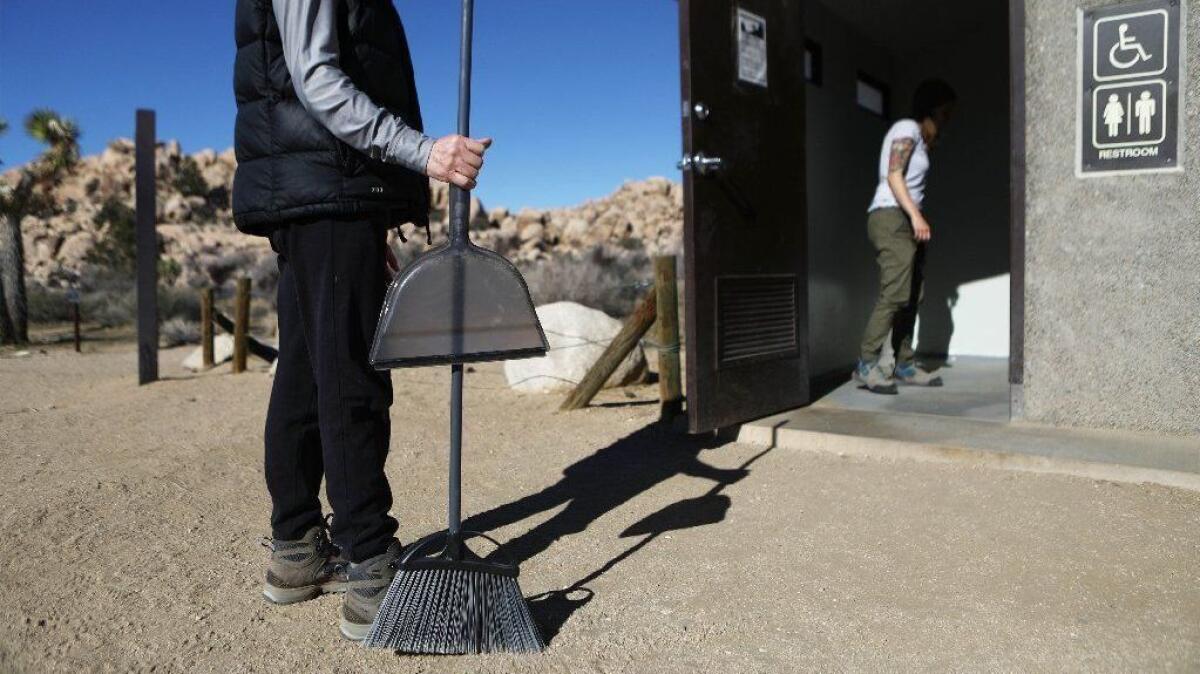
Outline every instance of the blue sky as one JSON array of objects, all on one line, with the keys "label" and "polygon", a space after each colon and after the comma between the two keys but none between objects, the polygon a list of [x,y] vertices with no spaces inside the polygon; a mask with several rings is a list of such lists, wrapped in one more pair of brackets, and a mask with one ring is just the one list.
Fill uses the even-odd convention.
[{"label": "blue sky", "polygon": [[[477,0],[473,130],[497,138],[477,194],[490,206],[561,206],[606,194],[624,180],[660,175],[676,178],[674,163],[680,155],[677,4],[671,0]],[[0,157],[8,167],[34,157],[39,148],[20,128],[21,120],[34,107],[50,107],[80,122],[85,153],[99,152],[112,137],[131,136],[135,107],[156,108],[160,138],[179,138],[186,152],[231,146],[234,105],[231,90],[233,0],[0,0],[0,114],[12,127],[0,141]],[[456,96],[458,2],[454,0],[395,0],[410,35],[428,133],[438,135],[454,131]]]}]

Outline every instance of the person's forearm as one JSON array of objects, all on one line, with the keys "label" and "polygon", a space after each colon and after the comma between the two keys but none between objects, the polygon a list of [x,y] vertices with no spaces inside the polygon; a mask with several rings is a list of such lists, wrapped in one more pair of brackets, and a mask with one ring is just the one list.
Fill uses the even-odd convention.
[{"label": "person's forearm", "polygon": [[888,174],[887,182],[896,200],[900,207],[909,217],[913,221],[923,217],[919,208],[912,198],[907,186],[904,176],[899,172],[893,171]]},{"label": "person's forearm", "polygon": [[350,146],[373,158],[402,165],[416,172],[425,174],[434,140],[408,125],[403,119],[379,106],[357,87],[340,66],[335,0],[273,0],[273,8],[282,38],[284,57],[298,97],[309,113],[335,136]]}]

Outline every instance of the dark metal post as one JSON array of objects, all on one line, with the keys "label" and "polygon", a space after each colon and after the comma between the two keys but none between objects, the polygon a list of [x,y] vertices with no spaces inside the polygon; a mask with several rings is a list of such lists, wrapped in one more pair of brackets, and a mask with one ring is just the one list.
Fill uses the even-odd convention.
[{"label": "dark metal post", "polygon": [[76,353],[81,353],[81,341],[80,318],[79,304],[73,304],[72,308],[73,310],[74,336],[74,347]]},{"label": "dark metal post", "polygon": [[155,115],[153,110],[138,109],[136,113],[136,275],[137,301],[138,367],[139,384],[146,384],[158,380],[158,338],[157,278],[158,252],[156,229],[156,170],[155,166],[156,144]]},{"label": "dark metal post", "polygon": [[72,307],[72,313],[74,333],[74,345],[76,353],[81,353],[81,325],[80,302],[80,297],[77,289],[72,287],[68,290],[67,299]]}]

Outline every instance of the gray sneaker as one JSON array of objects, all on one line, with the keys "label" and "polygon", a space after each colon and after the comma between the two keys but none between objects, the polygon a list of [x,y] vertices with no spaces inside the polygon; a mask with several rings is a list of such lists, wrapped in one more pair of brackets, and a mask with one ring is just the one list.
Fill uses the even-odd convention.
[{"label": "gray sneaker", "polygon": [[938,387],[943,386],[943,381],[940,375],[933,374],[912,363],[905,364],[897,364],[894,371],[894,378],[899,382],[906,385],[919,386]]},{"label": "gray sneaker", "polygon": [[270,602],[283,605],[309,600],[323,593],[345,592],[346,587],[348,562],[340,557],[340,551],[328,538],[325,524],[311,528],[302,539],[293,541],[273,539],[263,543],[271,549],[271,556],[262,595]]},{"label": "gray sneaker", "polygon": [[400,559],[402,548],[399,542],[393,542],[387,551],[358,564],[351,564],[348,573],[348,589],[344,596],[340,626],[340,631],[345,638],[354,641],[362,641],[369,633],[380,606],[396,573],[396,565]]},{"label": "gray sneaker", "polygon": [[898,393],[896,382],[879,367],[877,363],[860,360],[857,365],[853,374],[854,380],[864,388],[873,393],[889,395],[893,395]]}]

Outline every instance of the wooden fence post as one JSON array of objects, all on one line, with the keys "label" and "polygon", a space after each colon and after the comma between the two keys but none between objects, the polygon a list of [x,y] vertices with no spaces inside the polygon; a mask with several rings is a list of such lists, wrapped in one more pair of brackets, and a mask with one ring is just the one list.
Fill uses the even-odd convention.
[{"label": "wooden fence post", "polygon": [[240,373],[245,371],[247,362],[247,341],[249,324],[250,294],[250,278],[238,278],[236,289],[235,321],[234,330],[234,349],[233,372]]},{"label": "wooden fence post", "polygon": [[624,359],[655,322],[656,315],[657,295],[656,289],[651,288],[635,311],[596,362],[559,408],[563,411],[579,409],[587,406]]},{"label": "wooden fence post", "polygon": [[213,302],[214,296],[212,288],[205,288],[200,291],[202,361],[203,367],[207,369],[215,365],[214,343]]},{"label": "wooden fence post", "polygon": [[654,259],[655,273],[655,288],[657,292],[658,342],[660,413],[662,420],[670,419],[682,412],[682,405],[678,300],[676,273],[676,258],[672,256],[659,256]]},{"label": "wooden fence post", "polygon": [[[269,363],[273,363],[278,358],[278,349],[257,339],[253,335],[247,334],[246,339],[246,347],[248,354],[258,357]],[[213,309],[213,320],[216,325],[230,334],[236,334],[235,322],[219,310]]]}]

